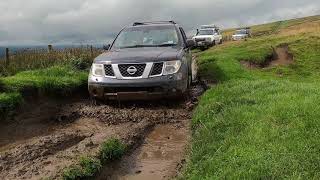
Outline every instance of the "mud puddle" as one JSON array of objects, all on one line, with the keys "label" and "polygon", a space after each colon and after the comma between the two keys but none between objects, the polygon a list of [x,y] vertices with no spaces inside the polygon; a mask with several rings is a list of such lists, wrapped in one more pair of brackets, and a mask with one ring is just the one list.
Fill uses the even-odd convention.
[{"label": "mud puddle", "polygon": [[189,138],[189,123],[187,119],[185,121],[178,124],[164,124],[156,125],[154,129],[149,133],[143,142],[144,143],[131,154],[125,157],[119,162],[113,165],[102,170],[102,172],[97,179],[102,180],[106,179],[133,180],[148,180],[152,179],[154,180],[169,179],[175,176],[179,168],[179,164],[183,161],[184,155],[185,150],[187,146]]}]

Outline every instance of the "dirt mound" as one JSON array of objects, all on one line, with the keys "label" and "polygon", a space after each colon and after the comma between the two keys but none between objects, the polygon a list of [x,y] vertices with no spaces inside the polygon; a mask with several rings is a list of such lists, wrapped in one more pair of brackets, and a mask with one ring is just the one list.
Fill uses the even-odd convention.
[{"label": "dirt mound", "polygon": [[128,122],[132,122],[135,123],[147,120],[159,123],[164,122],[174,122],[180,119],[190,119],[190,113],[186,112],[179,106],[178,107],[170,105],[165,106],[163,105],[155,106],[151,104],[147,107],[142,107],[138,105],[134,105],[122,108],[118,108],[117,106],[107,105],[94,106],[88,103],[85,104],[81,103],[76,104],[72,104],[66,107],[58,119],[64,120],[68,119],[72,119],[76,117],[95,118],[99,119],[102,122],[108,125],[116,125]]}]

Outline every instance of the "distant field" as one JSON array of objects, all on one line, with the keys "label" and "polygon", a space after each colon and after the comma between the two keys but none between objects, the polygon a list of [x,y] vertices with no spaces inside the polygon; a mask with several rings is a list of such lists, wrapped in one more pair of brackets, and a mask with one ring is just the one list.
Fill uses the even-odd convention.
[{"label": "distant field", "polygon": [[[193,137],[190,155],[183,179],[320,179],[320,173],[320,107],[319,103],[320,97],[320,16],[304,18],[253,26],[254,38],[243,41],[226,43],[198,54],[199,73],[208,82],[217,83],[202,97],[193,117]],[[269,65],[270,61],[275,58],[274,49],[281,46],[286,46],[293,57],[292,63],[287,65]],[[251,64],[250,68],[245,64]]]},{"label": "distant field", "polygon": [[[291,33],[295,33],[296,31],[307,32],[314,32],[319,31],[320,15],[316,15],[318,16],[314,16],[308,17],[295,19],[280,21],[266,24],[256,25],[255,25],[251,27],[253,37],[254,36],[261,36],[275,34],[283,33],[287,33],[290,31]],[[231,29],[227,29],[223,31],[223,35],[225,36],[229,36],[233,35],[233,33],[237,29],[233,28]]]}]

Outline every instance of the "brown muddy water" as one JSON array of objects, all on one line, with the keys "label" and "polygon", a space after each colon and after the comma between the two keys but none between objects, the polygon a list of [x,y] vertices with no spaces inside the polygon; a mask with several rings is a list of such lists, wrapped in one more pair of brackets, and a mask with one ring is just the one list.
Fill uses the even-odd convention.
[{"label": "brown muddy water", "polygon": [[100,180],[108,179],[131,180],[154,180],[169,179],[175,176],[179,171],[184,159],[185,152],[189,139],[189,122],[187,119],[183,122],[178,124],[164,124],[156,125],[152,131],[147,135],[142,145],[137,148],[133,153],[124,157],[121,161],[103,169],[101,174],[96,178]]}]

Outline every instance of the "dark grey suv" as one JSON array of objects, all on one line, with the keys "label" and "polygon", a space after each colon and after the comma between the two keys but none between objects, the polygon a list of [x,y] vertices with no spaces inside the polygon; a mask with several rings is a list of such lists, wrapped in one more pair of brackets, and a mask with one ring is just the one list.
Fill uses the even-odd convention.
[{"label": "dark grey suv", "polygon": [[106,52],[97,57],[92,65],[88,81],[88,87],[90,95],[95,98],[102,99],[126,100],[147,99],[182,95],[187,92],[192,80],[192,58],[190,49],[194,44],[194,40],[188,40],[182,27],[172,21],[162,21],[160,22],[138,22],[129,27],[123,28]]}]

